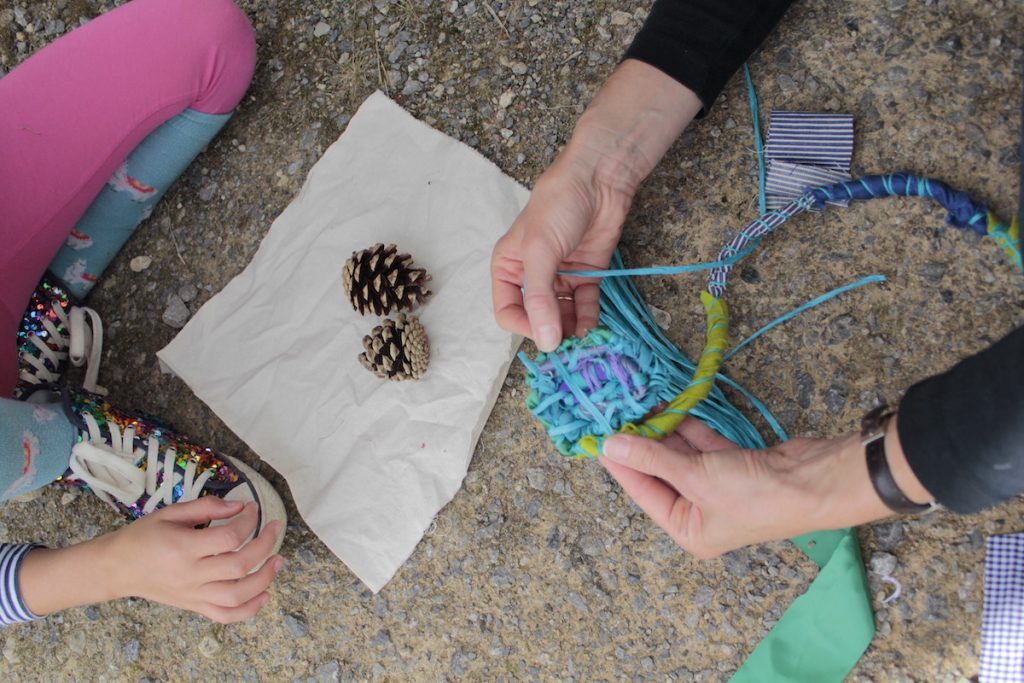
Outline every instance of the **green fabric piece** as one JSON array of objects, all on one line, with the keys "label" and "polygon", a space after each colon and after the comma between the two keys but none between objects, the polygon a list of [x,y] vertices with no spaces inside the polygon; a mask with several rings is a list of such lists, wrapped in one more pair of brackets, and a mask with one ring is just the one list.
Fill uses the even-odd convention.
[{"label": "green fabric piece", "polygon": [[838,683],[845,679],[871,642],[875,630],[868,586],[855,530],[849,528],[807,534],[791,540],[820,567],[819,573],[805,593],[798,597],[730,680],[731,683]]}]

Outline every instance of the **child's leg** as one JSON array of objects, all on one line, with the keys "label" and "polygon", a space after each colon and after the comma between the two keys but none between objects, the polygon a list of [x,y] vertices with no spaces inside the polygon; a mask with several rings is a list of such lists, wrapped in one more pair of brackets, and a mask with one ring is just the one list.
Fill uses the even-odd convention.
[{"label": "child's leg", "polygon": [[0,479],[0,502],[4,502],[13,497],[40,487],[53,481],[67,470],[72,446],[75,442],[77,432],[59,404],[43,405],[0,398]]},{"label": "child's leg", "polygon": [[[255,43],[246,16],[229,0],[136,0],[92,21],[38,52],[0,81],[0,245],[0,396],[11,395],[16,375],[15,332],[31,292],[71,230],[132,151],[159,126],[189,110],[182,119],[189,130],[169,145],[174,149],[139,151],[146,158],[177,157],[177,161],[163,159],[164,176],[182,163],[181,158],[195,154],[195,128],[213,129],[235,106],[248,86],[255,64]],[[129,172],[142,188],[149,183]]]},{"label": "child's leg", "polygon": [[51,273],[64,282],[76,297],[84,298],[116,254],[138,226],[151,212],[166,190],[180,175],[230,118],[230,114],[208,114],[190,108],[163,124],[142,141],[115,172],[74,227],[49,266]]}]

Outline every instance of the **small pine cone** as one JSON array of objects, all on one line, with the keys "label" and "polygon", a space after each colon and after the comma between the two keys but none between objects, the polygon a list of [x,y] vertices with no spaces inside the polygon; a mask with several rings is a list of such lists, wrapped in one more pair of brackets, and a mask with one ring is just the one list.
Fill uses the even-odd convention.
[{"label": "small pine cone", "polygon": [[429,343],[425,330],[417,317],[400,314],[396,320],[386,319],[363,339],[364,352],[359,356],[360,363],[380,378],[398,381],[410,379],[419,379],[425,372],[429,363]]},{"label": "small pine cone", "polygon": [[388,314],[393,310],[408,311],[425,302],[432,295],[425,285],[431,278],[423,268],[413,268],[413,258],[408,254],[398,254],[396,245],[391,244],[386,247],[379,243],[370,248],[353,253],[344,266],[343,279],[346,292],[354,308],[361,314],[371,312],[379,316]]}]

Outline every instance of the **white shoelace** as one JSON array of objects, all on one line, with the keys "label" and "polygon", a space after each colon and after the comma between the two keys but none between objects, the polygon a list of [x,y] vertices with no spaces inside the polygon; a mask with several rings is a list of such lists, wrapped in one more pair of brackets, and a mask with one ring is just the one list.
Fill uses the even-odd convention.
[{"label": "white shoelace", "polygon": [[27,339],[38,349],[39,355],[23,352],[22,358],[33,370],[23,370],[19,376],[22,380],[32,384],[60,381],[60,375],[47,367],[45,361],[49,361],[52,367],[59,368],[63,360],[68,360],[77,367],[87,366],[82,388],[92,393],[107,395],[107,389],[98,385],[98,375],[101,361],[103,330],[102,322],[97,312],[87,307],[71,306],[70,317],[58,303],[51,307],[69,334],[61,334],[56,326],[47,317],[42,320],[43,326],[58,349],[52,349],[48,343],[34,333]]},{"label": "white shoelace", "polygon": [[[197,499],[206,483],[214,473],[211,468],[196,477],[196,463],[190,460],[183,475],[174,470],[176,451],[171,447],[165,449],[163,459],[163,480],[158,487],[157,476],[160,469],[159,442],[155,437],[149,437],[146,450],[134,448],[134,428],[128,428],[123,433],[115,423],[107,422],[110,444],[103,439],[98,424],[91,414],[83,413],[88,433],[72,449],[70,468],[75,478],[85,482],[97,496],[116,508],[115,500],[129,506],[134,505],[144,493],[150,496],[142,510],[143,514],[149,514],[161,504],[169,505],[175,502],[185,502]],[[184,490],[178,501],[172,500],[173,489],[180,483]],[[144,472],[135,465],[145,454],[147,460]]]}]

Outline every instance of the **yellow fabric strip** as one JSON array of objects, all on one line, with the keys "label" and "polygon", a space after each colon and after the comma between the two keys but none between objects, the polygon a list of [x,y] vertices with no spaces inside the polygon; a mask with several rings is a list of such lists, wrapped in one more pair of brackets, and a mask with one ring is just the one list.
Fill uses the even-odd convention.
[{"label": "yellow fabric strip", "polygon": [[994,213],[990,211],[988,215],[988,223],[987,232],[1000,246],[1018,268],[1024,267],[1022,263],[1020,236],[1019,218],[1015,215],[1009,227],[999,221]]}]

